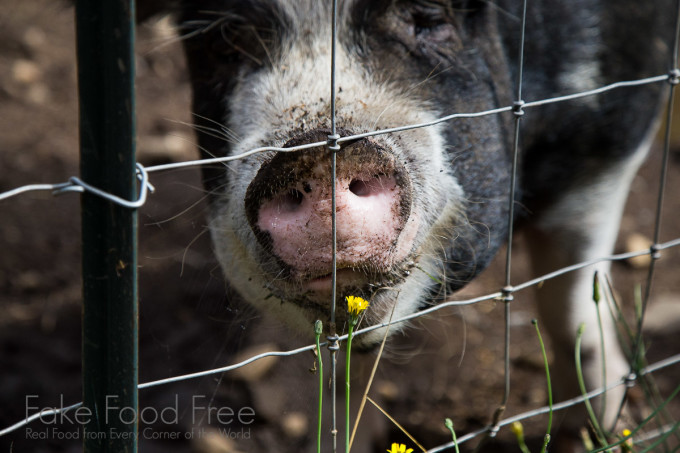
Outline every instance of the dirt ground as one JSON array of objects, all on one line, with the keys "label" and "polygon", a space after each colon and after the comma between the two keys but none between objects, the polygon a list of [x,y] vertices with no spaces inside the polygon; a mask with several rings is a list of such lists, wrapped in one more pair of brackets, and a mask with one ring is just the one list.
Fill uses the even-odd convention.
[{"label": "dirt ground", "polygon": [[[273,321],[243,305],[225,287],[206,233],[204,194],[196,168],[152,175],[157,191],[140,211],[140,382],[227,365],[260,351],[290,349],[306,344]],[[54,407],[80,401],[80,226],[78,196],[30,193],[0,203],[0,429],[26,417],[28,407]],[[0,0],[0,192],[25,184],[62,182],[78,172],[77,108],[73,13],[69,6],[46,0],[21,1]],[[503,306],[490,302],[470,307],[441,311],[391,340],[380,366],[373,393],[387,412],[429,449],[451,439],[442,421],[450,416],[459,435],[485,426],[503,394]],[[311,354],[275,360],[240,371],[141,391],[141,407],[180,406],[178,424],[142,424],[141,452],[311,451],[316,377],[307,371],[314,364]],[[138,64],[139,159],[144,165],[197,158],[190,122],[189,95],[182,54],[166,22],[157,21],[139,27]],[[517,414],[546,404],[546,394],[539,348],[532,325],[533,290],[517,293],[511,316],[511,395],[506,415]],[[651,362],[680,353],[680,248],[664,251],[655,273],[647,330],[648,358]],[[657,146],[633,184],[617,251],[625,251],[633,234],[652,235],[661,149]],[[0,438],[0,452],[80,452],[80,440],[64,438],[79,431],[67,422],[50,425],[38,423]],[[232,423],[229,432],[204,431],[192,434],[191,398],[198,395],[204,405],[254,408],[254,423]],[[680,141],[674,141],[662,226],[662,241],[680,237]],[[644,283],[646,270],[624,262],[613,264],[614,285],[622,303],[630,310],[636,286]],[[502,286],[502,264],[500,259],[464,292],[469,296],[494,292]],[[654,374],[662,396],[668,396],[680,380],[679,365]],[[374,427],[373,451],[385,451],[391,442],[405,440],[391,424],[386,431]],[[513,283],[530,278],[521,235],[516,239]],[[506,428],[484,451],[519,451]],[[545,430],[546,417],[537,417],[524,424],[533,443]],[[365,432],[383,417],[372,407],[366,408]],[[669,409],[675,420],[680,419],[680,402],[674,400]],[[357,368],[366,368],[373,355],[359,357]],[[647,413],[646,404],[638,399],[637,416]]]}]

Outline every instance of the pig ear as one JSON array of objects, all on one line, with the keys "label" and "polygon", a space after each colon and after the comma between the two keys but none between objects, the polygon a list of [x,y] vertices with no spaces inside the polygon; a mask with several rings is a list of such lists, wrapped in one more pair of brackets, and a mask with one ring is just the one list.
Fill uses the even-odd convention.
[{"label": "pig ear", "polygon": [[157,15],[175,12],[178,8],[178,0],[136,0],[136,19],[139,24],[150,18]]}]

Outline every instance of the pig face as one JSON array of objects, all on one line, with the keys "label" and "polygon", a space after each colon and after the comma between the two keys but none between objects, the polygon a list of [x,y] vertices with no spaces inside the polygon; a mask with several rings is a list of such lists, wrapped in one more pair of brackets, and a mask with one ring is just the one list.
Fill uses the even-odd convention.
[{"label": "pig face", "polygon": [[[344,295],[358,295],[372,302],[365,321],[370,324],[409,314],[448,296],[485,268],[507,235],[514,115],[510,112],[342,141],[337,155],[337,178],[331,176],[330,133],[331,3],[314,0],[178,0],[178,20],[191,76],[196,127],[203,157],[235,156],[258,147],[294,148],[311,144],[305,150],[261,153],[202,169],[210,198],[210,230],[225,276],[248,302],[280,318],[301,333],[312,333],[314,320],[330,320],[332,248],[332,191],[336,193],[338,286],[336,317],[339,331],[346,328]],[[426,123],[449,113],[476,112],[512,105],[522,73],[522,96],[529,101],[588,91],[608,84],[666,73],[673,31],[671,1],[528,1],[523,70],[515,64],[520,47],[522,0],[339,0],[337,27],[337,136],[344,137],[402,125]],[[654,137],[654,119],[659,111],[661,86],[652,84],[533,108],[522,117],[515,212],[531,233],[528,250],[537,275],[611,254],[628,188]],[[576,331],[587,325],[581,341],[583,375],[588,389],[604,385],[602,366],[606,354],[606,376],[622,377],[631,369],[617,344],[613,319],[593,299],[593,272],[609,273],[607,261],[547,281],[540,287],[538,312],[553,342],[556,398],[567,398],[582,394],[573,373]],[[613,425],[622,396],[620,389],[608,392],[604,424]],[[566,416],[565,429],[577,432],[585,416],[576,411]],[[356,338],[360,346],[369,347],[383,338],[380,331]]]},{"label": "pig face", "polygon": [[[343,142],[337,154],[337,179],[331,180],[331,153],[326,146],[288,153],[265,152],[205,170],[205,181],[211,192],[210,228],[218,257],[229,281],[248,302],[275,314],[302,332],[311,332],[314,320],[329,318],[332,260],[332,189],[335,185],[337,218],[338,322],[345,321],[344,295],[359,295],[371,301],[369,324],[408,314],[464,285],[487,264],[505,235],[509,158],[505,125],[499,117],[487,117]],[[327,141],[330,134],[330,102],[331,32],[329,7],[315,1],[227,2],[186,10],[180,23],[196,29],[185,41],[193,83],[197,121],[202,150],[207,154],[233,156],[261,146],[288,147]],[[483,110],[507,101],[508,79],[493,76],[490,66],[501,61],[487,9],[448,2],[340,2],[336,64],[337,83],[336,118],[340,137],[402,125],[429,122],[446,113]],[[377,333],[361,340],[368,344],[381,336]]]}]

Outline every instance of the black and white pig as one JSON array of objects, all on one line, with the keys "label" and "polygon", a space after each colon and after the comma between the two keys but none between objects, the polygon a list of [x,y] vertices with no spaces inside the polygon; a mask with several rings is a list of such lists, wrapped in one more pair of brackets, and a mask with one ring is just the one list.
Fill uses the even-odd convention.
[{"label": "black and white pig", "polygon": [[[372,302],[364,325],[401,317],[449,298],[484,269],[507,238],[514,116],[508,112],[346,142],[337,154],[337,317],[339,331],[346,324],[344,295],[360,295]],[[340,137],[431,120],[451,113],[480,111],[511,105],[516,98],[522,7],[521,0],[340,0],[338,5],[337,86],[337,124]],[[232,156],[263,146],[288,147],[327,140],[330,133],[331,1],[312,0],[179,0],[177,18],[188,60],[199,143],[205,157]],[[529,246],[537,275],[612,252],[628,187],[651,143],[664,87],[656,83],[526,110],[522,119],[515,221],[531,231]],[[215,249],[228,281],[248,302],[277,316],[294,331],[311,335],[315,319],[328,321],[331,290],[331,158],[326,146],[292,153],[265,153],[204,168],[204,182],[210,193],[210,226]],[[673,14],[671,0],[528,0],[522,98],[529,101],[580,92],[615,82],[668,73]],[[588,388],[601,385],[601,355],[592,289],[594,266],[547,282],[539,289],[539,313],[554,343],[553,375],[560,399],[578,394],[573,355],[577,326],[586,322],[583,357]],[[628,366],[617,345],[609,315],[604,312],[607,374],[612,380],[626,374]],[[377,331],[356,340],[364,349],[379,342],[383,332]],[[612,402],[604,419],[611,424],[618,405]],[[570,422],[576,427],[586,420],[577,414]],[[603,262],[595,267],[605,274],[610,266]]]}]

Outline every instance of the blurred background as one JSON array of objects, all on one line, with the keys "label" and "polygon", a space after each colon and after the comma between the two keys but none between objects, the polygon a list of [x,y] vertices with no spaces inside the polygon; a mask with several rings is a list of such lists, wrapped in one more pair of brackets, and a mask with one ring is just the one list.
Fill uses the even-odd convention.
[{"label": "blurred background", "polygon": [[[197,168],[151,175],[157,191],[140,211],[140,382],[226,365],[260,352],[293,348],[306,344],[303,339],[293,338],[277,323],[242,305],[225,286],[206,234],[204,193]],[[42,409],[80,401],[80,225],[78,196],[31,193],[0,202],[0,429],[26,417],[26,395],[39,395],[34,401]],[[78,174],[77,94],[73,10],[67,2],[0,0],[0,192],[31,183],[56,183]],[[458,434],[485,426],[503,394],[503,306],[492,302],[437,313],[436,318],[422,319],[389,344],[373,390],[387,411],[428,448],[450,440],[443,418],[453,418]],[[202,451],[207,452],[266,451],[298,451],[309,447],[315,428],[313,416],[315,378],[307,371],[314,364],[312,354],[268,361],[231,373],[140,392],[140,406],[164,407],[179,398],[181,408],[194,395],[203,395],[215,404],[256,409],[256,422],[248,426],[252,438],[236,440],[215,431],[187,440],[141,439],[142,452]],[[154,18],[139,27],[137,53],[138,161],[146,165],[198,158],[191,126],[190,96],[180,44],[168,18]],[[506,415],[510,415],[543,405],[547,400],[539,346],[531,323],[534,289],[517,293],[512,310],[512,394]],[[657,267],[646,327],[648,359],[654,361],[680,352],[680,248],[665,251]],[[633,185],[616,251],[646,249],[652,236],[661,150],[657,144]],[[675,136],[672,148],[661,241],[680,237],[680,134]],[[80,441],[54,438],[32,439],[24,428],[0,439],[0,452],[80,452]],[[631,311],[636,287],[643,285],[647,274],[645,260],[613,264],[614,288],[627,311]],[[489,294],[502,286],[502,258],[459,296]],[[516,239],[513,283],[530,278],[521,234]],[[678,365],[658,374],[657,381],[665,395],[680,382]],[[192,432],[191,414],[183,413],[177,426],[153,425],[153,431]],[[517,451],[511,436],[504,429],[490,451]],[[541,438],[545,424],[544,416],[524,424],[530,439]],[[391,426],[377,441],[376,451],[384,451],[399,436]],[[680,416],[680,402],[670,406],[677,420]],[[642,400],[637,409],[640,417],[647,410]],[[372,407],[366,417],[380,417]],[[62,432],[73,431],[72,426],[62,426]]]}]

